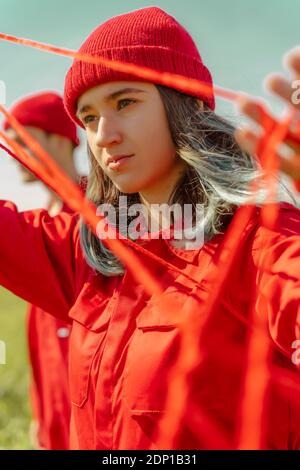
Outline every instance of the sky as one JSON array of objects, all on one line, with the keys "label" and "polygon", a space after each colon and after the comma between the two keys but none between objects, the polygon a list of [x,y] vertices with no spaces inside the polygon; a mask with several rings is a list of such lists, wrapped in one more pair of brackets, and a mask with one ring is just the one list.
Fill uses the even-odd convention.
[{"label": "sky", "polygon": [[[121,1],[85,0],[0,0],[0,31],[9,34],[76,50],[95,27],[111,17],[147,6],[159,6],[175,17],[190,32],[198,47],[203,60],[211,71],[216,85],[262,97],[278,115],[282,110],[282,104],[264,91],[262,84],[265,76],[272,71],[287,73],[282,66],[282,56],[289,49],[300,44],[299,30],[300,0],[207,0]],[[71,63],[72,59],[47,53],[0,40],[0,99],[5,88],[5,105],[9,107],[22,96],[41,90],[55,90],[62,93],[65,75]],[[46,206],[47,194],[39,182],[29,185],[22,185],[15,162],[0,150],[0,198],[12,200],[22,210]],[[218,98],[216,112],[232,120],[235,125],[239,125],[244,120],[237,112],[233,104]],[[76,153],[76,163],[80,172],[85,174],[87,167],[85,137],[83,132],[81,136],[82,144]]]}]

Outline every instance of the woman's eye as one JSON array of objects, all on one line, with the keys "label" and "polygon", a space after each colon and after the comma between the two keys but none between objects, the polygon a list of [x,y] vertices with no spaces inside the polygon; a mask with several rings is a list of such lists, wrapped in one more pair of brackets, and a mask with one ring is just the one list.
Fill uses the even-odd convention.
[{"label": "woman's eye", "polygon": [[97,117],[94,115],[88,115],[84,117],[83,118],[82,120],[85,125],[89,124],[89,123],[94,121]]},{"label": "woman's eye", "polygon": [[117,106],[118,110],[122,109],[128,105],[128,104],[133,103],[136,101],[132,99],[121,99],[120,101],[119,99]]}]

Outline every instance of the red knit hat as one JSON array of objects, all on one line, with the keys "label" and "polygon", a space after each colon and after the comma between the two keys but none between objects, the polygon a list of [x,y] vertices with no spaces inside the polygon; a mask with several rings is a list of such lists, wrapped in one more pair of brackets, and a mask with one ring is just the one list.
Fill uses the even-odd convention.
[{"label": "red knit hat", "polygon": [[[38,128],[50,133],[57,134],[67,138],[73,142],[75,146],[79,146],[79,141],[77,134],[76,126],[69,117],[65,110],[62,97],[54,92],[41,92],[36,94],[26,97],[16,103],[12,108],[10,112],[23,126],[30,126]],[[3,126],[5,130],[9,129],[11,126],[7,120],[5,120]]]},{"label": "red knit hat", "polygon": [[[212,86],[212,78],[210,72],[203,63],[194,41],[186,30],[171,16],[157,7],[148,7],[112,18],[96,28],[81,46],[79,52],[119,61],[127,62],[155,69],[162,72],[167,72],[201,80],[207,84]],[[76,117],[77,100],[89,88],[111,81],[124,81],[128,80],[143,81],[143,79],[111,69],[101,64],[92,64],[75,59],[67,74],[65,81],[64,101],[67,111],[74,121],[83,126]],[[213,109],[215,105],[214,96],[206,97],[197,95]],[[182,91],[179,87],[174,86],[177,90]]]}]

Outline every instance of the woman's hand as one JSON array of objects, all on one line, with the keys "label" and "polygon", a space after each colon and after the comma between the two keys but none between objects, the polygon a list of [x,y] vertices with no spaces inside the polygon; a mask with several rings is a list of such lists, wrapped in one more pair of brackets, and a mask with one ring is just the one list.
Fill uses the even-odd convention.
[{"label": "woman's hand", "polygon": [[[292,75],[291,81],[281,75],[275,74],[270,75],[266,80],[266,88],[285,102],[291,110],[294,109],[295,113],[291,130],[300,137],[300,47],[287,53],[284,58],[284,62]],[[241,99],[239,106],[240,111],[255,122],[259,127],[256,131],[250,128],[240,129],[236,131],[235,136],[238,143],[247,153],[255,154],[261,138],[263,134],[262,125],[264,118],[268,117],[267,112],[261,104],[253,99],[246,97]],[[280,165],[280,169],[295,181],[300,182],[300,145],[294,143],[289,140],[285,140],[285,156],[282,152],[282,149],[278,149],[278,154]]]}]

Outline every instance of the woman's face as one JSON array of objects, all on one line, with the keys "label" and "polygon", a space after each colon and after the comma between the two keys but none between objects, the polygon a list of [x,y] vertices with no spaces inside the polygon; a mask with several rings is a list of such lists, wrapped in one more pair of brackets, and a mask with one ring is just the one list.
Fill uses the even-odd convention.
[{"label": "woman's face", "polygon": [[178,157],[171,136],[165,111],[160,95],[156,87],[152,84],[141,82],[122,81],[103,84],[89,90],[82,95],[78,101],[77,115],[85,127],[87,134],[88,143],[93,154],[106,174],[120,191],[127,193],[138,192],[144,194],[159,192],[164,188],[172,190],[183,170],[183,162]]}]

